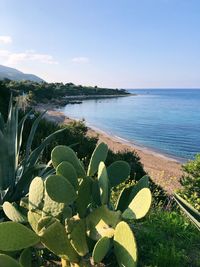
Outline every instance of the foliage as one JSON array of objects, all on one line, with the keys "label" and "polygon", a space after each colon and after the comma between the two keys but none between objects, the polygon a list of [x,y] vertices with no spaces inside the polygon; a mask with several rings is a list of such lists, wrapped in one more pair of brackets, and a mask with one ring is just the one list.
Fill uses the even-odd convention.
[{"label": "foliage", "polygon": [[4,82],[0,81],[0,111],[2,115],[4,120],[8,119],[7,118],[8,111],[8,107],[10,99],[10,95],[11,95],[10,89],[5,86]]},{"label": "foliage", "polygon": [[112,89],[93,87],[89,87],[79,85],[75,85],[72,83],[65,83],[67,84],[59,83],[48,83],[44,82],[40,83],[28,81],[13,81],[6,79],[0,82],[0,87],[4,88],[9,89],[13,92],[14,96],[18,96],[24,94],[29,95],[29,100],[33,103],[45,103],[49,101],[54,102],[58,101],[60,103],[62,102],[61,99],[67,96],[73,97],[74,96],[75,98],[79,96],[83,97],[83,96],[87,97],[89,95],[94,97],[104,95],[110,96],[115,95],[125,95],[130,94],[122,89]]},{"label": "foliage", "polygon": [[197,230],[186,218],[176,211],[167,211],[159,208],[155,208],[145,219],[145,221],[140,221],[136,224],[134,224],[133,228],[136,235],[137,242],[140,249],[139,252],[139,266],[144,267],[144,266],[161,267],[175,266],[178,267],[189,267],[187,266],[200,267],[200,236]]},{"label": "foliage", "polygon": [[174,199],[175,197],[175,200],[183,211],[189,218],[194,225],[196,226],[199,231],[200,231],[200,213],[196,210],[186,201],[182,198],[176,194],[175,193]]},{"label": "foliage", "polygon": [[[36,132],[34,138],[32,145],[33,149],[37,147],[42,143],[46,136],[51,134],[59,130],[66,129],[58,135],[59,136],[46,146],[41,157],[41,162],[48,162],[50,159],[51,152],[54,147],[58,145],[72,145],[78,156],[78,157],[82,159],[84,163],[88,162],[91,155],[95,147],[97,142],[97,138],[91,137],[86,136],[87,131],[87,127],[85,125],[83,121],[76,122],[75,121],[66,125],[59,125],[52,121],[49,121],[45,118],[41,120]],[[28,139],[28,136],[30,132],[30,128],[32,127],[33,121],[31,118],[28,118],[24,127],[25,128],[23,136],[22,150],[24,150]],[[40,113],[35,113],[35,117],[38,117]]]},{"label": "foliage", "polygon": [[181,179],[180,181],[183,187],[178,193],[181,197],[182,197],[188,202],[196,209],[199,211],[200,211],[200,189],[199,191],[200,185],[200,154],[197,154],[195,160],[193,160],[188,162],[184,165],[183,166],[183,170],[185,173]]},{"label": "foliage", "polygon": [[18,201],[27,194],[29,186],[31,181],[34,177],[40,170],[44,169],[44,165],[39,164],[38,160],[45,146],[49,144],[54,138],[58,134],[64,129],[59,130],[46,138],[39,146],[32,150],[32,141],[34,137],[35,132],[40,121],[42,116],[42,114],[34,121],[30,130],[27,140],[26,144],[25,151],[23,158],[20,155],[21,150],[22,138],[24,128],[24,124],[26,120],[29,115],[29,113],[24,116],[20,122],[18,122],[18,109],[17,105],[13,106],[12,99],[11,98],[7,122],[5,124],[3,117],[0,112],[0,144],[1,142],[0,151],[0,204],[2,205],[4,201]]},{"label": "foliage", "polygon": [[[54,148],[51,154],[51,159],[56,175],[49,175],[44,180],[37,176],[32,182],[29,189],[29,196],[27,206],[28,211],[27,215],[27,219],[31,226],[33,231],[20,224],[21,218],[18,223],[14,212],[12,217],[13,208],[11,207],[12,203],[4,205],[4,211],[15,222],[6,222],[0,224],[0,236],[1,242],[0,249],[4,251],[10,251],[20,249],[26,249],[30,246],[36,245],[39,240],[47,248],[62,259],[62,266],[91,266],[90,257],[92,256],[96,264],[107,259],[111,254],[115,255],[119,266],[135,267],[137,263],[137,248],[134,235],[127,222],[134,219],[140,219],[144,217],[150,208],[151,202],[151,195],[148,185],[148,177],[146,176],[127,192],[121,194],[115,206],[110,202],[110,192],[112,185],[117,185],[129,178],[130,170],[120,171],[121,178],[113,183],[113,172],[115,172],[113,166],[106,167],[104,163],[107,155],[108,149],[106,145],[102,143],[94,150],[90,160],[89,167],[85,170],[82,163],[71,148],[66,146],[58,146]],[[114,165],[116,169],[122,166],[122,161],[117,161]],[[124,194],[127,196],[125,201]]]}]

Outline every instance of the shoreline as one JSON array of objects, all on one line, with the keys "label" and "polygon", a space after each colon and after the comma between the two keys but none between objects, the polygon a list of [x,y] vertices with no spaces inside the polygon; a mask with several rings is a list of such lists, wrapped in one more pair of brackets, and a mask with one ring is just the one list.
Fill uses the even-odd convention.
[{"label": "shoreline", "polygon": [[[115,135],[113,135],[95,127],[96,126],[91,125],[86,122],[86,125],[88,129],[87,135],[90,137],[97,137],[99,140],[99,142],[103,142],[107,144],[110,149],[115,152],[123,151],[127,151],[136,152],[140,158],[141,163],[142,163],[145,170],[154,182],[158,184],[170,194],[174,193],[178,189],[181,187],[179,180],[183,172],[182,173],[181,166],[183,164],[176,159],[164,154],[152,150],[148,148],[143,147],[123,139]],[[74,121],[81,121],[74,118],[70,118],[66,116],[63,112],[56,110],[55,106],[48,104],[46,105],[43,104],[35,106],[35,110],[40,112],[46,110],[45,118],[60,124],[68,124]]]}]

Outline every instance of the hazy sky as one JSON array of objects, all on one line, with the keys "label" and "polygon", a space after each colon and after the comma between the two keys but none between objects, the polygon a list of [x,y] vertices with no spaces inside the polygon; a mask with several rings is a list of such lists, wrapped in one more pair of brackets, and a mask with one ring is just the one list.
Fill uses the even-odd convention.
[{"label": "hazy sky", "polygon": [[176,88],[185,88],[200,87],[200,0],[0,0],[0,64],[14,67],[20,70],[38,75],[48,81],[73,82],[77,84],[124,88]]}]

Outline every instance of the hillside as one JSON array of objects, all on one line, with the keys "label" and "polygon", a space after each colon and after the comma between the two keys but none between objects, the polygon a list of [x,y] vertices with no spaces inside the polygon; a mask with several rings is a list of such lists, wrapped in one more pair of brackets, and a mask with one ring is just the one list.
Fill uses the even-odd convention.
[{"label": "hillside", "polygon": [[32,74],[26,74],[14,68],[11,68],[6,66],[0,65],[0,80],[2,80],[6,78],[12,80],[20,81],[27,80],[37,82],[43,82],[44,80],[37,76]]}]

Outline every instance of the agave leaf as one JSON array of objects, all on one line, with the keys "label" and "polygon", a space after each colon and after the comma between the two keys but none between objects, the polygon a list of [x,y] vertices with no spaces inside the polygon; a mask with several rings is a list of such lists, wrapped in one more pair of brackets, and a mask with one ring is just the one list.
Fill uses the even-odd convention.
[{"label": "agave leaf", "polygon": [[176,193],[174,197],[176,202],[177,202],[181,209],[182,209],[192,222],[197,228],[200,232],[200,213],[194,208],[186,201],[181,197],[178,195]]},{"label": "agave leaf", "polygon": [[43,168],[43,165],[33,165],[28,168],[23,172],[22,176],[18,182],[15,187],[15,189],[12,195],[10,196],[7,194],[5,198],[5,200],[7,200],[7,196],[10,197],[10,201],[14,202],[15,201],[19,199],[23,196],[27,194],[30,184],[33,179],[37,174],[40,169]]},{"label": "agave leaf", "polygon": [[16,157],[17,159],[17,149],[18,127],[18,112],[17,107],[13,107],[12,103],[10,106],[11,108],[9,112],[9,115],[6,126],[5,135],[4,133],[5,138],[4,142],[6,142],[7,150],[7,157],[9,166],[6,178],[8,185],[11,188],[13,188],[15,183],[15,174],[17,166]]},{"label": "agave leaf", "polygon": [[29,153],[30,153],[33,140],[35,133],[39,124],[39,123],[46,112],[45,110],[44,112],[40,114],[34,122],[31,128],[29,136],[27,142],[25,156],[26,162],[28,159]]},{"label": "agave leaf", "polygon": [[18,145],[17,150],[17,164],[18,166],[19,156],[19,155],[21,147],[23,135],[24,126],[25,122],[26,121],[28,116],[31,114],[32,110],[30,110],[21,120],[18,125],[18,142],[17,147]]},{"label": "agave leaf", "polygon": [[45,139],[44,140],[41,145],[34,150],[33,151],[29,157],[28,160],[28,165],[29,163],[32,167],[32,165],[36,164],[36,163],[38,159],[40,154],[47,145],[58,135],[65,130],[67,129],[65,129],[65,128],[58,130],[55,132],[51,134]]},{"label": "agave leaf", "polygon": [[4,132],[5,124],[2,114],[0,112],[0,131]]},{"label": "agave leaf", "polygon": [[[0,165],[0,190],[6,190],[8,188],[10,180],[8,175],[9,166],[8,153],[6,143],[7,145],[7,141],[3,133],[0,131]],[[8,179],[5,178],[7,178],[8,176]]]}]

